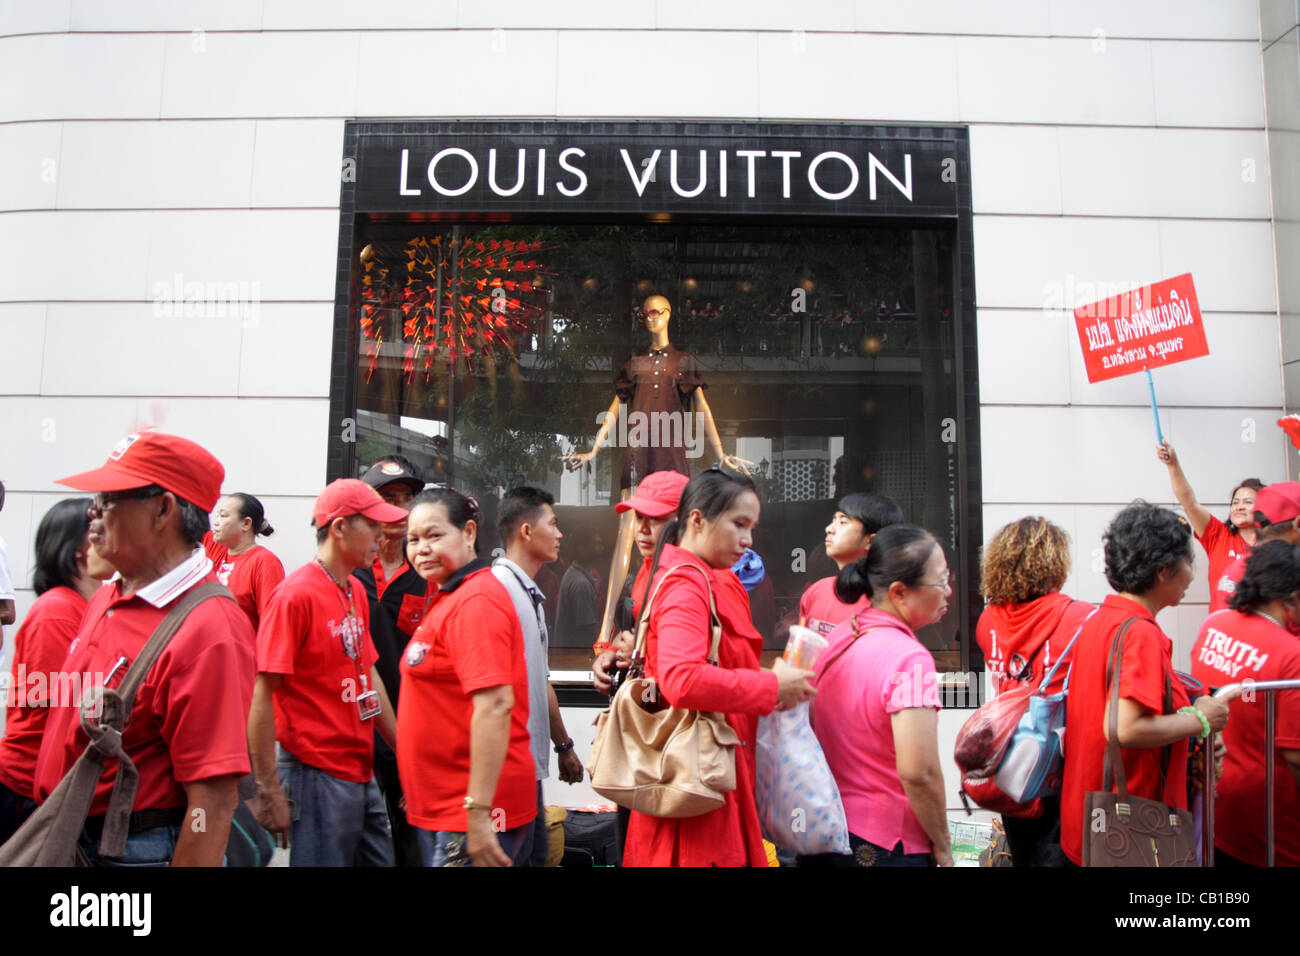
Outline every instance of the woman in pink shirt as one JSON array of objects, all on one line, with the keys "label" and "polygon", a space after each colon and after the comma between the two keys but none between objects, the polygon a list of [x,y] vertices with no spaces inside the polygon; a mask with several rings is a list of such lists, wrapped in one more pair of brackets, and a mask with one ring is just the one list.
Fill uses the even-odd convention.
[{"label": "woman in pink shirt", "polygon": [[836,580],[836,597],[848,604],[868,595],[872,606],[833,629],[816,668],[817,694],[812,707],[813,725],[841,794],[850,833],[851,855],[828,854],[799,858],[800,866],[952,866],[937,738],[939,697],[933,657],[916,638],[915,631],[939,620],[947,610],[951,587],[943,548],[930,533],[914,525],[895,524],[878,532],[866,557],[845,568]]}]

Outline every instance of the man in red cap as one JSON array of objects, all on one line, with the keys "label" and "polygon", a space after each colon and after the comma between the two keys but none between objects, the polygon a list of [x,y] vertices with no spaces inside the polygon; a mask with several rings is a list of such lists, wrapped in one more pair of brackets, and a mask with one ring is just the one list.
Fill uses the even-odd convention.
[{"label": "man in red cap", "polygon": [[363,587],[351,572],[370,565],[378,553],[383,524],[406,520],[405,510],[385,502],[373,488],[358,479],[338,479],[326,487],[312,510],[317,534],[317,557],[286,578],[274,593],[257,633],[257,675],[248,732],[258,790],[256,817],[272,834],[291,845],[290,866],[392,866],[393,852],[385,804],[373,775],[375,731],[395,748],[395,714],[375,665],[378,657],[369,632],[369,605]]},{"label": "man in red cap", "polygon": [[[110,859],[98,855],[98,844],[116,773],[113,763],[100,778],[81,845],[91,862],[100,865],[221,865],[237,800],[236,781],[250,770],[245,733],[253,683],[254,639],[250,623],[233,600],[211,599],[196,605],[154,664],[137,695],[121,741],[140,774],[124,856]],[[68,673],[99,675],[102,686],[118,687],[131,664],[174,603],[194,586],[217,579],[200,545],[224,477],[224,467],[201,446],[177,436],[148,431],[124,437],[100,469],[58,480],[63,485],[96,493],[90,512],[90,541],[97,553],[117,569],[119,577],[92,597],[63,668]],[[47,798],[88,744],[75,705],[52,707],[37,763],[35,786],[38,801]]]},{"label": "man in red cap", "polygon": [[[634,510],[636,518],[634,542],[643,560],[632,586],[631,594],[634,604],[638,606],[643,599],[651,562],[660,530],[673,518],[677,510],[682,491],[689,482],[689,477],[676,471],[658,471],[648,475],[641,481],[632,497],[615,505],[616,513]],[[592,668],[594,687],[601,692],[611,691],[610,670],[617,660],[620,667],[627,667],[633,636],[630,631],[623,631],[614,640],[615,647],[602,634],[593,649],[597,656]],[[623,651],[622,660],[618,659],[618,649]]]},{"label": "man in red cap", "polygon": [[1212,583],[1209,612],[1213,613],[1228,608],[1227,603],[1245,573],[1246,562],[1253,549],[1270,540],[1282,540],[1294,545],[1300,544],[1300,482],[1286,481],[1268,485],[1257,492],[1254,506],[1257,531],[1256,540],[1252,550],[1240,556],[1226,568],[1218,581]]}]

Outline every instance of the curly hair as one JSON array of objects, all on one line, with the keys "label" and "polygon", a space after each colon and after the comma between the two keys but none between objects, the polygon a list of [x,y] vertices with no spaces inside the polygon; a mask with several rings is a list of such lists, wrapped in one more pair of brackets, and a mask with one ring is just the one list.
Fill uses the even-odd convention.
[{"label": "curly hair", "polygon": [[1024,603],[1061,590],[1070,571],[1069,535],[1062,529],[1041,516],[1028,516],[1003,526],[987,544],[981,557],[981,592],[989,604],[1008,605]]},{"label": "curly hair", "polygon": [[1247,559],[1245,572],[1234,593],[1228,600],[1228,606],[1235,610],[1244,610],[1261,606],[1278,599],[1291,597],[1300,587],[1300,549],[1282,540],[1274,540],[1259,545]]},{"label": "curly hair", "polygon": [[1117,514],[1103,534],[1106,580],[1117,592],[1141,595],[1156,586],[1158,571],[1175,568],[1180,561],[1192,559],[1192,532],[1187,522],[1171,510],[1153,505],[1141,499],[1137,499]]}]

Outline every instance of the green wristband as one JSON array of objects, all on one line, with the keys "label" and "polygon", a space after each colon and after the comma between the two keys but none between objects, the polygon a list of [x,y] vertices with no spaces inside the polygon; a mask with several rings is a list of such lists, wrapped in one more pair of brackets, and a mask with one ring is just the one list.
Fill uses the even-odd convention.
[{"label": "green wristband", "polygon": [[1203,712],[1194,706],[1189,705],[1179,709],[1178,713],[1189,713],[1194,715],[1199,719],[1202,729],[1197,739],[1204,740],[1210,735],[1211,731],[1208,719]]}]

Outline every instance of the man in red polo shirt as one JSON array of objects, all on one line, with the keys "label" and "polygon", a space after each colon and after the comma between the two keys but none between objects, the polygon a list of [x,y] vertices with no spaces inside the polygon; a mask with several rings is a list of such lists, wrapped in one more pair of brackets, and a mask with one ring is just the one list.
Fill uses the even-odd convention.
[{"label": "man in red polo shirt", "polygon": [[370,565],[378,551],[382,524],[406,520],[406,511],[384,502],[373,488],[358,479],[338,479],[321,492],[312,511],[317,532],[317,558],[285,578],[274,593],[257,633],[257,676],[248,731],[258,791],[257,819],[276,836],[291,840],[290,866],[392,866],[393,852],[384,801],[373,775],[375,730],[391,747],[395,745],[395,715],[376,667],[377,656],[369,631],[369,607],[365,592],[352,571]]},{"label": "man in red polo shirt", "polygon": [[[124,856],[100,858],[98,843],[116,774],[116,762],[110,762],[96,790],[81,847],[92,863],[100,865],[221,865],[237,800],[236,780],[250,770],[245,733],[252,689],[254,640],[251,626],[234,601],[216,598],[204,601],[189,614],[153,666],[137,694],[122,737],[122,746],[140,772]],[[96,552],[118,570],[120,577],[92,598],[62,669],[70,673],[102,675],[104,686],[118,687],[126,672],[176,600],[193,587],[216,578],[200,544],[225,473],[221,464],[203,448],[185,438],[143,431],[121,440],[103,467],[58,481],[76,489],[98,492],[91,508],[90,541]],[[36,767],[36,799],[45,800],[88,745],[76,705],[51,708]]]},{"label": "man in red polo shirt", "polygon": [[1257,529],[1256,542],[1252,549],[1242,554],[1226,567],[1219,579],[1211,582],[1210,614],[1229,608],[1228,600],[1234,593],[1245,572],[1246,562],[1252,551],[1269,540],[1281,540],[1293,545],[1300,544],[1300,482],[1286,481],[1266,486],[1257,493],[1254,514]]}]

